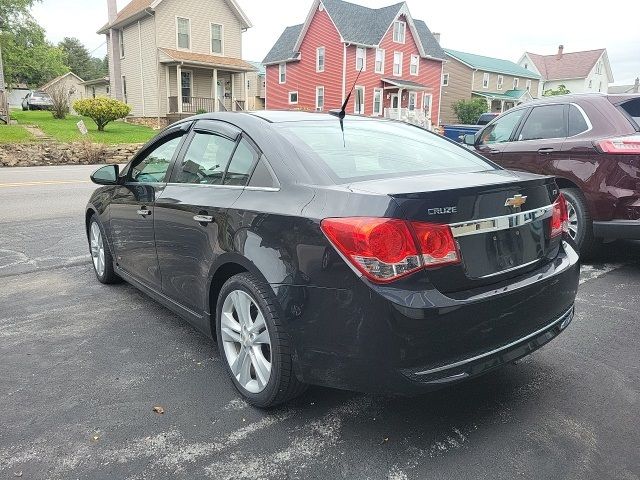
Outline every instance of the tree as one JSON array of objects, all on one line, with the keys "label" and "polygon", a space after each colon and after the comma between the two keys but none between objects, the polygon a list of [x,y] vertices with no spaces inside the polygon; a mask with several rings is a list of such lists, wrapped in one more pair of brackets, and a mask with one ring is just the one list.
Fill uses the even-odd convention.
[{"label": "tree", "polygon": [[66,37],[57,45],[63,53],[64,61],[69,70],[85,80],[89,80],[94,78],[94,66],[92,62],[92,58],[87,49],[77,38]]},{"label": "tree", "polygon": [[35,1],[41,1],[39,0],[0,0],[0,91],[5,90],[5,81],[4,64],[2,60],[2,44],[1,39],[3,31],[6,30],[10,31],[17,18],[23,15],[28,15],[29,10]]},{"label": "tree", "polygon": [[543,96],[550,96],[563,95],[571,93],[566,87],[564,84],[559,84],[561,85],[558,85],[557,89],[550,89],[546,90],[543,92]]},{"label": "tree", "polygon": [[480,116],[482,114],[486,112],[488,108],[486,100],[482,98],[474,98],[467,100],[460,100],[453,105],[454,112],[461,124],[475,124]]},{"label": "tree", "polygon": [[79,114],[91,118],[96,124],[99,131],[104,131],[105,126],[112,121],[126,117],[130,112],[131,108],[126,104],[120,101],[111,98],[103,97],[91,98],[74,101],[73,108]]}]

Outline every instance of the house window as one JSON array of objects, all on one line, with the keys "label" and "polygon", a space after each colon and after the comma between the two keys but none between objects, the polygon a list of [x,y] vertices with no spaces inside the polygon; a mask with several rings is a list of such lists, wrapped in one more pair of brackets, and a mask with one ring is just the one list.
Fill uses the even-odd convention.
[{"label": "house window", "polygon": [[416,108],[417,100],[417,93],[415,92],[409,92],[408,103],[408,110],[413,112]]},{"label": "house window", "polygon": [[374,88],[373,107],[373,115],[379,116],[382,115],[382,110],[383,106],[382,102],[383,96],[383,90],[381,89],[376,88],[375,90]]},{"label": "house window", "polygon": [[486,89],[489,87],[490,75],[489,73],[484,73],[482,87]]},{"label": "house window", "polygon": [[590,79],[588,84],[588,88],[591,89],[592,89],[592,83],[593,83],[591,79]]},{"label": "house window", "polygon": [[431,108],[432,95],[430,94],[424,93],[423,96],[423,109],[425,113],[425,115],[430,116]]},{"label": "house window", "polygon": [[279,83],[282,84],[286,83],[286,65],[285,63],[281,63],[280,65],[279,63]]},{"label": "house window", "polygon": [[503,75],[498,75],[497,80],[497,90],[502,90],[503,88],[504,79]]},{"label": "house window", "polygon": [[218,54],[223,55],[223,26],[219,24],[215,24],[211,23],[211,54]]},{"label": "house window", "polygon": [[419,56],[417,55],[411,55],[410,70],[410,74],[413,75],[418,75],[419,73]]},{"label": "house window", "polygon": [[316,66],[316,71],[319,72],[324,72],[325,68],[325,47],[319,47],[318,49],[317,47]]},{"label": "house window", "polygon": [[124,76],[122,76],[122,91],[123,99],[124,103],[127,103],[127,88],[126,77]]},{"label": "house window", "polygon": [[532,81],[529,78],[527,81],[526,79],[526,89],[529,93],[531,90]]},{"label": "house window", "polygon": [[449,78],[450,74],[448,73],[444,73],[442,79],[442,86],[448,86],[449,84]]},{"label": "house window", "polygon": [[402,69],[403,53],[401,52],[394,52],[393,74],[395,76],[401,76],[402,74]]},{"label": "house window", "polygon": [[298,102],[298,92],[296,91],[292,92],[289,92],[289,104],[297,104]]},{"label": "house window", "polygon": [[316,87],[316,111],[322,111],[324,108],[324,87],[322,86],[318,86],[320,87]]},{"label": "house window", "polygon": [[190,23],[190,19],[186,18],[177,17],[177,45],[178,49],[183,49],[190,50],[190,32],[191,28]]},{"label": "house window", "polygon": [[120,57],[124,59],[125,54],[124,37],[124,29],[122,29],[118,31],[118,37],[120,53]]},{"label": "house window", "polygon": [[365,109],[365,88],[362,86],[355,86],[354,113],[357,114],[364,115]]},{"label": "house window", "polygon": [[375,73],[384,74],[385,52],[385,50],[381,49],[377,49],[376,51],[375,72]]},{"label": "house window", "polygon": [[357,47],[356,52],[356,70],[358,71],[362,70],[366,70],[366,50],[365,48]]},{"label": "house window", "polygon": [[526,62],[524,65],[525,70],[526,69],[528,69],[528,65]]},{"label": "house window", "polygon": [[598,92],[602,92],[602,81],[600,81],[599,84]]},{"label": "house window", "polygon": [[519,85],[519,78],[514,78],[513,81],[513,89],[517,89]]},{"label": "house window", "polygon": [[596,66],[596,74],[601,74],[602,72],[602,64],[600,61]]},{"label": "house window", "polygon": [[393,28],[393,41],[396,43],[400,43],[405,44],[406,23],[402,21],[395,21]]}]

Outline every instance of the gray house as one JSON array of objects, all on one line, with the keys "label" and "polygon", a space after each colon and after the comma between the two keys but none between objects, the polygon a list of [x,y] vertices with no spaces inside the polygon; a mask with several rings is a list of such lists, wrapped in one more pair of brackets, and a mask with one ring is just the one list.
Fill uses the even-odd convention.
[{"label": "gray house", "polygon": [[161,124],[202,111],[239,110],[246,108],[247,94],[247,73],[256,70],[252,65],[241,59],[242,45],[242,33],[252,26],[250,21],[235,0],[133,0],[118,12],[114,0],[109,0],[109,22],[97,32],[106,35],[110,68],[110,95],[126,102],[132,107],[131,118],[142,123]]}]

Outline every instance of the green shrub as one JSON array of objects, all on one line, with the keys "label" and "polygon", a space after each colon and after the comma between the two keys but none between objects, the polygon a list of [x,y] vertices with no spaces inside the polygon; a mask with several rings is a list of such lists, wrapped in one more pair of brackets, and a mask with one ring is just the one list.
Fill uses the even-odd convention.
[{"label": "green shrub", "polygon": [[460,100],[453,105],[454,112],[461,124],[467,124],[471,125],[476,123],[481,114],[486,113],[488,109],[487,101],[482,98],[473,98],[468,100]]},{"label": "green shrub", "polygon": [[96,124],[99,131],[104,131],[105,126],[110,122],[119,119],[124,118],[131,112],[131,107],[120,101],[110,98],[102,97],[79,100],[75,101],[73,105],[74,110],[79,114],[91,118]]},{"label": "green shrub", "polygon": [[200,115],[201,114],[205,114],[209,112],[207,110],[203,108],[199,108],[196,112],[196,114]]}]

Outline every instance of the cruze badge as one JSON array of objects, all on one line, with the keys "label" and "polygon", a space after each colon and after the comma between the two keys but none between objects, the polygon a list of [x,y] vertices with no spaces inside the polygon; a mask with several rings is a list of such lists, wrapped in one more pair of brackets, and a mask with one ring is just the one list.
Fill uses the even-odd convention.
[{"label": "cruze badge", "polygon": [[526,201],[528,196],[524,196],[519,194],[507,199],[505,203],[506,208],[507,207],[515,207],[513,208],[521,207]]},{"label": "cruze badge", "polygon": [[428,210],[428,215],[433,215],[452,214],[456,214],[457,212],[457,208],[456,206],[453,206],[449,207],[432,208]]}]

